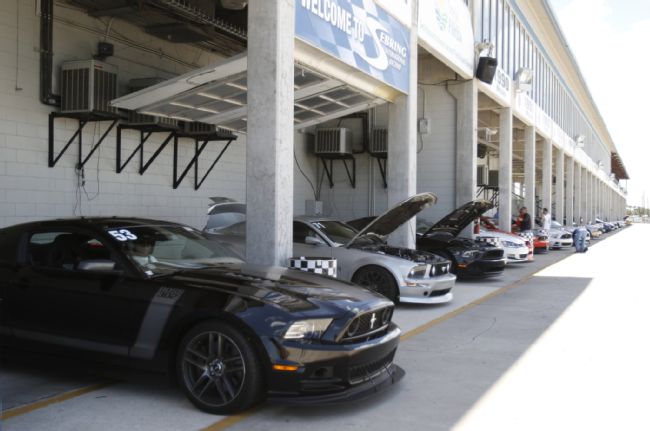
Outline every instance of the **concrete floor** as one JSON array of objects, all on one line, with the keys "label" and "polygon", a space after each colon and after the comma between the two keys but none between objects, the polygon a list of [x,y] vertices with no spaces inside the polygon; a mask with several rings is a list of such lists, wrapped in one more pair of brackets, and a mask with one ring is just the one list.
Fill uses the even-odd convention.
[{"label": "concrete floor", "polygon": [[650,302],[650,284],[645,273],[650,225],[637,225],[597,241],[586,254],[557,251],[537,256],[534,263],[510,266],[502,278],[476,282],[458,282],[452,304],[430,307],[400,306],[394,317],[406,333],[395,360],[408,372],[404,380],[391,391],[361,403],[344,406],[311,408],[262,405],[258,410],[227,419],[198,412],[163,378],[132,373],[119,383],[79,391],[63,401],[47,404],[47,400],[57,401],[57,394],[107,380],[94,371],[44,367],[38,363],[10,364],[0,371],[0,389],[6,413],[15,415],[3,421],[3,430],[222,430],[293,430],[370,429],[374,431],[400,429],[445,430],[449,429],[512,430],[533,429],[650,429],[647,405],[650,382],[650,352],[645,346],[650,315],[645,310]]}]

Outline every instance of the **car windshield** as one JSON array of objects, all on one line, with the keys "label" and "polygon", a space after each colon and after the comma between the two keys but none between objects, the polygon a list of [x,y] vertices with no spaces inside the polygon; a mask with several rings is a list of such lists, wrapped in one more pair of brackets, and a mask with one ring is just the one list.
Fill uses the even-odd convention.
[{"label": "car windshield", "polygon": [[551,223],[551,227],[555,229],[561,229],[563,227],[560,223],[556,221],[552,221]]},{"label": "car windshield", "polygon": [[144,273],[150,276],[164,275],[185,269],[199,269],[229,263],[238,263],[243,262],[239,256],[213,239],[209,239],[200,231],[187,226],[169,225],[140,225],[120,228],[113,228],[107,229],[107,233],[112,237],[126,255],[141,268]]},{"label": "car windshield", "polygon": [[[313,227],[319,230],[329,238],[334,243],[338,246],[344,245],[350,242],[358,233],[354,228],[340,221],[320,220],[311,223]],[[370,244],[377,242],[381,242],[381,239],[371,235],[366,235],[358,239],[359,243]]]}]

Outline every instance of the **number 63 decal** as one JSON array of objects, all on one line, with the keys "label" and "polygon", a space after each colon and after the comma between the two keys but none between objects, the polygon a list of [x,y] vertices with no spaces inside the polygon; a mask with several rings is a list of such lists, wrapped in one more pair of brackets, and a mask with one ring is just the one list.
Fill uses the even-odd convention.
[{"label": "number 63 decal", "polygon": [[116,240],[120,241],[135,240],[137,239],[137,236],[128,230],[126,229],[122,229],[118,230],[112,230],[108,231],[109,234],[113,236]]}]

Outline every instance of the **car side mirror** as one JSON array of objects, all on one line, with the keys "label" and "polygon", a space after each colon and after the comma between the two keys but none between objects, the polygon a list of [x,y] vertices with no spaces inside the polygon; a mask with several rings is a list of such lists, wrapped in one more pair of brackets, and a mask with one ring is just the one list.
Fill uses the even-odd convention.
[{"label": "car side mirror", "polygon": [[312,245],[320,246],[321,245],[325,245],[325,243],[321,238],[313,236],[306,236],[305,239],[305,244]]},{"label": "car side mirror", "polygon": [[102,272],[104,273],[109,272],[113,273],[122,272],[115,269],[115,262],[111,260],[103,259],[97,259],[93,260],[85,260],[78,262],[77,269],[81,271],[98,272]]}]

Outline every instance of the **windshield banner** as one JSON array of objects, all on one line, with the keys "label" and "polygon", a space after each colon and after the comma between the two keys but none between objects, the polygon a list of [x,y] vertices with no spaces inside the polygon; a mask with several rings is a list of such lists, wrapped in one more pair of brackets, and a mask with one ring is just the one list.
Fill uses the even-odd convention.
[{"label": "windshield banner", "polygon": [[409,46],[410,30],[371,0],[297,0],[296,5],[295,33],[296,37],[344,62],[397,89],[404,93],[408,93],[409,60],[411,55]]}]

